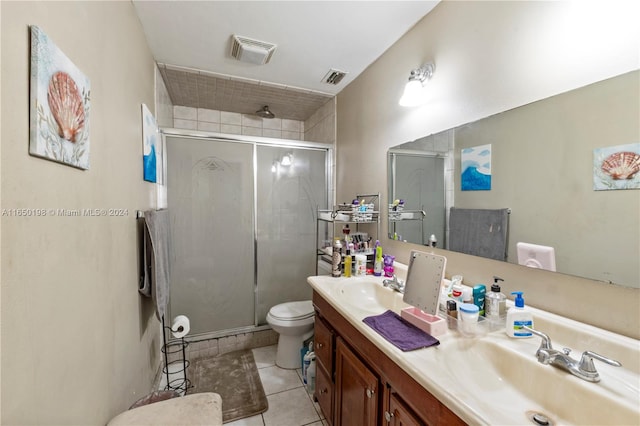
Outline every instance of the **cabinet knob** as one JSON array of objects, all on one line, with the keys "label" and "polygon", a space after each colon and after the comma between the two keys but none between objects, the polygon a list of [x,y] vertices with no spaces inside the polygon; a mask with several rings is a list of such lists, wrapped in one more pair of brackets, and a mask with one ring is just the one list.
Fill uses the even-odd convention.
[{"label": "cabinet knob", "polygon": [[368,398],[372,398],[375,392],[374,390],[367,388],[366,391],[366,395]]},{"label": "cabinet knob", "polygon": [[326,388],[324,389],[322,389],[318,392],[321,394],[326,394],[328,391]]},{"label": "cabinet knob", "polygon": [[394,414],[389,412],[390,411],[385,411],[384,416],[385,416],[385,420],[389,423],[391,422],[393,417],[394,417]]},{"label": "cabinet knob", "polygon": [[323,343],[318,342],[317,344],[316,342],[316,346],[319,350],[320,349],[324,346]]}]

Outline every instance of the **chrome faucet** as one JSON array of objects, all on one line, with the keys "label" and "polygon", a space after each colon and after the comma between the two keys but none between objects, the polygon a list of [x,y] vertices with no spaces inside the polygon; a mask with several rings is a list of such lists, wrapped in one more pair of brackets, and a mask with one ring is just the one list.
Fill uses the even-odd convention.
[{"label": "chrome faucet", "polygon": [[404,293],[405,289],[405,285],[403,281],[397,278],[398,277],[394,274],[392,279],[385,279],[383,282],[383,287],[387,287],[400,293]]},{"label": "chrome faucet", "polygon": [[525,326],[522,328],[541,338],[541,344],[536,352],[536,356],[539,362],[546,365],[551,365],[568,372],[577,377],[592,382],[600,382],[600,377],[593,363],[594,358],[610,365],[620,367],[621,363],[590,351],[584,351],[579,361],[574,359],[570,355],[571,349],[565,348],[561,351],[553,349],[549,336],[544,333]]}]

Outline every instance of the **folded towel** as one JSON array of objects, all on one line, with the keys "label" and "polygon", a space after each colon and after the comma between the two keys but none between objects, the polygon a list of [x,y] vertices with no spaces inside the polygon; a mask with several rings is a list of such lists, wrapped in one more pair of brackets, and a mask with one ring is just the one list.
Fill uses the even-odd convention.
[{"label": "folded towel", "polygon": [[372,328],[388,341],[403,351],[408,351],[441,344],[439,340],[402,319],[399,315],[389,309],[384,313],[376,316],[364,317],[363,322]]},{"label": "folded towel", "polygon": [[[149,238],[150,242],[148,246],[150,249],[150,268],[145,266],[144,271],[146,276],[143,280],[143,291],[145,285],[151,288],[151,292],[152,298],[156,307],[156,315],[159,320],[165,315],[170,296],[169,281],[170,274],[169,269],[169,215],[167,210],[161,210],[159,211],[151,210],[145,212],[145,232]],[[145,284],[148,279],[151,285]]]}]

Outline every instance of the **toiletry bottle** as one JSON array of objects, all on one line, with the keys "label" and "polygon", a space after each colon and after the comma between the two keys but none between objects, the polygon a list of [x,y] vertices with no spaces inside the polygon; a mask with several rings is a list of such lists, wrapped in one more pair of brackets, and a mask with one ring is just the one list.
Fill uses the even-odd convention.
[{"label": "toiletry bottle", "polygon": [[339,238],[334,238],[334,241],[332,255],[332,277],[340,277],[341,275],[342,245]]},{"label": "toiletry bottle", "polygon": [[463,293],[463,286],[461,283],[457,282],[452,285],[452,289],[451,296],[455,301],[460,302],[462,303],[463,299],[462,295]]},{"label": "toiletry bottle", "polygon": [[472,294],[473,298],[473,302],[479,309],[479,315],[484,317],[485,313],[485,300],[486,286],[483,284],[478,284],[473,287]]},{"label": "toiletry bottle", "polygon": [[376,241],[376,247],[374,253],[374,276],[381,276],[383,271],[383,261],[382,248],[379,244],[379,241]]},{"label": "toiletry bottle", "polygon": [[447,300],[446,308],[447,310],[447,318],[448,328],[454,330],[458,329],[457,328],[457,303],[453,300]]},{"label": "toiletry bottle", "polygon": [[494,283],[491,287],[491,291],[486,295],[485,302],[485,315],[492,325],[497,325],[504,324],[504,320],[506,313],[506,296],[501,292],[501,288],[498,282],[504,280],[494,275]]},{"label": "toiletry bottle", "polygon": [[350,241],[350,235],[349,237],[350,231],[349,224],[345,224],[342,231],[343,233],[345,243],[345,247],[347,247]]},{"label": "toiletry bottle", "polygon": [[435,235],[434,234],[430,234],[432,235],[429,238],[429,246],[434,247],[436,247],[437,243],[437,239]]},{"label": "toiletry bottle", "polygon": [[525,326],[533,328],[533,317],[531,311],[525,307],[524,300],[522,296],[523,292],[517,291],[510,294],[516,295],[515,302],[515,306],[509,309],[507,313],[506,324],[506,332],[509,337],[516,338],[528,338],[532,337],[532,333],[521,328]]},{"label": "toiletry bottle", "polygon": [[461,285],[462,289],[461,302],[464,303],[472,304],[473,302],[473,292],[472,288],[465,285]]},{"label": "toiletry bottle", "polygon": [[355,276],[359,277],[366,276],[366,255],[360,253],[355,255]]},{"label": "toiletry bottle", "polygon": [[315,390],[316,376],[316,360],[315,353],[312,351],[310,359],[310,364],[307,371],[307,391],[311,394],[313,394]]},{"label": "toiletry bottle", "polygon": [[385,255],[383,256],[383,260],[384,268],[383,266],[384,276],[388,278],[389,278],[393,277],[394,273],[394,268],[393,263],[395,259],[395,256],[389,255]]},{"label": "toiletry bottle", "polygon": [[350,248],[354,245],[351,242],[347,247],[346,253],[344,261],[344,277],[351,277],[352,275],[352,259],[351,252]]},{"label": "toiletry bottle", "polygon": [[308,369],[310,365],[311,360],[311,356],[314,352],[310,350],[304,355],[303,360],[302,370],[303,382],[304,385],[307,385],[308,381]]}]

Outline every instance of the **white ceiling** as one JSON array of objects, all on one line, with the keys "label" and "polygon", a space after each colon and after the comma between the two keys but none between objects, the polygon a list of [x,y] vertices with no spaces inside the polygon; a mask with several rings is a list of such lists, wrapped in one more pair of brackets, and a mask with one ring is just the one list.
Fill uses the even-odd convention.
[{"label": "white ceiling", "polygon": [[[363,71],[425,15],[437,5],[438,1],[154,1],[132,0],[155,59],[161,63],[305,89],[335,95]],[[253,65],[235,60],[230,54],[231,38],[235,34],[273,43],[278,47],[267,65]],[[320,82],[331,67],[348,72],[347,76],[336,86]]]}]

